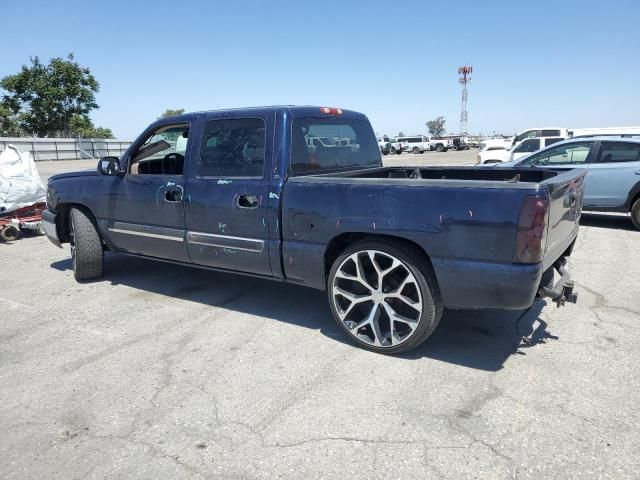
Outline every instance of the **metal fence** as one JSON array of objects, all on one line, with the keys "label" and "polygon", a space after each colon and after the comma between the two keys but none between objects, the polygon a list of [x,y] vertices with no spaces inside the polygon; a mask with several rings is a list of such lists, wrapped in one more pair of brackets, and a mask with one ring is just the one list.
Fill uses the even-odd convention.
[{"label": "metal fence", "polygon": [[97,159],[106,156],[121,156],[131,143],[131,141],[112,139],[87,139],[65,138],[24,138],[0,137],[0,151],[6,150],[7,145],[12,145],[21,150],[31,152],[36,161],[46,161],[88,159],[92,158]]}]

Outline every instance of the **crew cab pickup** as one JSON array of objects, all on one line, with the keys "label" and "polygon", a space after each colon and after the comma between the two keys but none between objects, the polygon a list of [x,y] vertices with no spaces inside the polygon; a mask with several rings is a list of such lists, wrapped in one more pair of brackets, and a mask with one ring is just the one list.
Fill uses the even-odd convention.
[{"label": "crew cab pickup", "polygon": [[[95,171],[62,174],[50,177],[43,220],[46,233],[54,244],[70,243],[74,277],[81,282],[103,276],[105,250],[183,264],[295,283],[327,291],[331,311],[341,330],[360,347],[383,353],[399,353],[417,346],[433,333],[445,307],[463,309],[527,309],[537,297],[552,297],[559,305],[577,298],[565,266],[577,236],[582,203],[584,172],[580,170],[522,169],[384,167],[372,128],[365,114],[335,108],[283,106],[192,113],[159,120],[148,127],[120,158],[104,157]],[[309,138],[350,139],[346,145],[309,142]],[[554,269],[561,274],[554,286]]]}]

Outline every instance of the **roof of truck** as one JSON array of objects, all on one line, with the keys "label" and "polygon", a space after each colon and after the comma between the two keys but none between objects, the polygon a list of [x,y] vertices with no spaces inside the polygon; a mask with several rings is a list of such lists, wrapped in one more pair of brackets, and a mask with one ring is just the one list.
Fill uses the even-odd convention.
[{"label": "roof of truck", "polygon": [[[235,108],[228,109],[206,110],[186,113],[161,119],[156,123],[166,123],[167,119],[172,122],[179,121],[190,121],[197,117],[205,115],[213,117],[229,115],[234,116],[239,116],[243,114],[250,114],[257,115],[286,111],[290,112],[294,118],[311,117],[337,117],[367,120],[366,115],[358,112],[337,107],[286,105],[276,105],[272,106],[266,106]],[[340,114],[328,113],[323,113],[321,109],[330,108],[333,110],[339,110]]]}]

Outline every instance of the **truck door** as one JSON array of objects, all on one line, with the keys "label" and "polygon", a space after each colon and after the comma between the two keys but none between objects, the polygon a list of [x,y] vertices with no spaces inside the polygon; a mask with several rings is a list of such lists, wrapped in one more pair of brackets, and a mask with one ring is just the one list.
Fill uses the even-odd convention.
[{"label": "truck door", "polygon": [[99,220],[102,224],[102,230],[113,245],[122,251],[160,258],[185,262],[189,261],[185,239],[183,191],[184,187],[184,164],[189,155],[188,150],[190,123],[179,123],[159,127],[150,132],[142,142],[130,155],[125,176],[113,177],[112,189],[106,198],[106,219]]},{"label": "truck door", "polygon": [[185,222],[187,231],[187,245],[190,257],[196,264],[263,275],[272,275],[269,260],[269,225],[267,216],[270,174],[266,166],[271,165],[274,122],[273,116],[268,115],[252,117],[238,116],[226,112],[218,117],[214,115],[207,118],[204,124],[197,151],[197,158],[186,184]]},{"label": "truck door", "polygon": [[640,183],[640,143],[607,141],[601,141],[598,153],[587,166],[589,173],[587,177],[587,191],[589,206],[608,207],[620,207],[626,203],[629,193],[635,185]]}]

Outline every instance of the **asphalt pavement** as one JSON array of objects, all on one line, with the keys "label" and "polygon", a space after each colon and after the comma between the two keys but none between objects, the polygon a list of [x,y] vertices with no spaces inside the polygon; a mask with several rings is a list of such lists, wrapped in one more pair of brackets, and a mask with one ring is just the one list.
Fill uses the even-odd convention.
[{"label": "asphalt pavement", "polygon": [[[43,237],[27,237],[10,244],[0,243],[0,478],[153,478],[332,479],[595,478],[636,479],[640,470],[640,357],[634,341],[640,329],[640,234],[624,216],[584,214],[577,246],[568,266],[577,284],[579,303],[561,308],[539,300],[527,311],[446,311],[436,333],[414,352],[391,358],[352,347],[334,324],[324,293],[297,286],[107,254],[105,278],[80,285],[73,278],[68,247],[59,250]],[[471,164],[475,151],[384,157],[387,164]],[[93,168],[93,162],[37,164],[43,177],[64,169]]]}]

